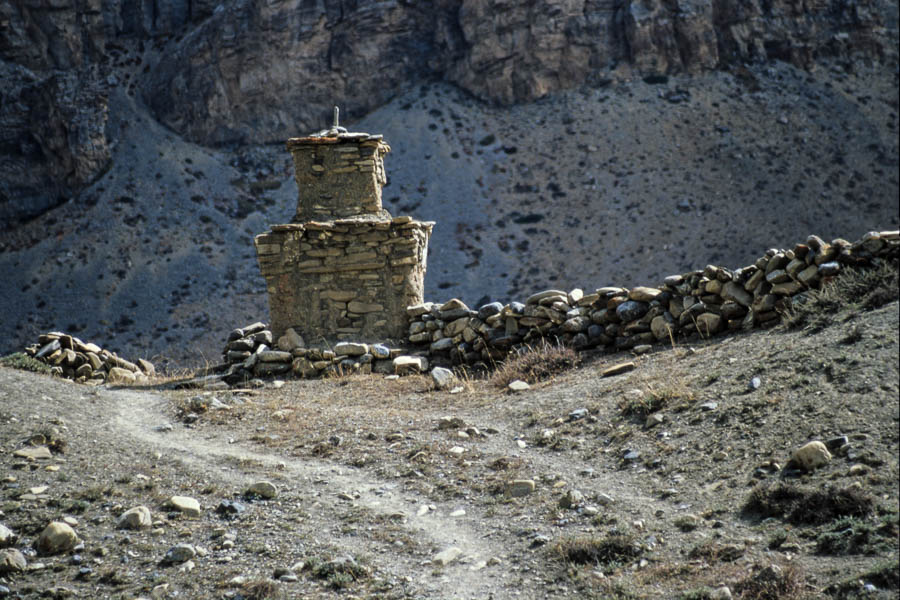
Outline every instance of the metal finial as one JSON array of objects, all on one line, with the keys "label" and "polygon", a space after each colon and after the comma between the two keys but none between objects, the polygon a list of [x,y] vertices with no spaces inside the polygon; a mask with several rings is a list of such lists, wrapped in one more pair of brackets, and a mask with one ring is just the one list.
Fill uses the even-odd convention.
[{"label": "metal finial", "polygon": [[336,129],[339,127],[339,110],[338,106],[334,106],[333,113],[333,128]]}]

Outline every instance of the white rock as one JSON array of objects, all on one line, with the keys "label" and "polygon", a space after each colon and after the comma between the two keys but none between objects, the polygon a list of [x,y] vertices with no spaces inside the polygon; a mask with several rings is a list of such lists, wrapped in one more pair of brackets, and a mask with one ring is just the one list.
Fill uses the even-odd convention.
[{"label": "white rock", "polygon": [[196,550],[191,544],[179,544],[169,549],[165,555],[164,560],[169,563],[183,563],[190,560],[196,556]]},{"label": "white rock", "polygon": [[451,370],[441,367],[434,367],[431,372],[432,380],[436,389],[441,390],[448,388],[456,381],[456,377]]},{"label": "white rock", "polygon": [[336,356],[361,356],[368,353],[368,345],[363,343],[343,342],[335,344],[334,351]]},{"label": "white rock", "polygon": [[16,534],[11,530],[2,524],[0,524],[0,548],[13,545],[16,542],[17,538]]},{"label": "white rock", "polygon": [[432,560],[432,564],[444,566],[458,559],[463,554],[462,550],[454,546],[452,546],[435,555]]},{"label": "white rock", "polygon": [[414,373],[421,373],[427,370],[429,364],[427,358],[418,356],[399,356],[393,360],[393,365],[395,373],[399,375]]},{"label": "white rock", "polygon": [[514,480],[507,483],[506,488],[506,494],[512,497],[522,497],[531,494],[535,489],[535,482],[532,480]]},{"label": "white rock", "polygon": [[264,498],[269,499],[276,497],[278,493],[278,490],[276,486],[270,482],[266,481],[258,481],[249,486],[246,492],[248,494],[254,494]]},{"label": "white rock", "polygon": [[148,507],[142,505],[130,509],[121,515],[117,522],[116,528],[120,529],[139,529],[149,527],[152,523],[151,513]]},{"label": "white rock", "polygon": [[523,391],[530,389],[530,385],[526,382],[521,380],[514,380],[508,384],[508,389],[514,392],[518,392]]},{"label": "white rock", "polygon": [[806,471],[810,472],[828,463],[832,457],[825,444],[820,441],[812,441],[795,450],[792,454],[791,459],[799,466]]},{"label": "white rock", "polygon": [[194,498],[182,496],[174,496],[169,499],[168,504],[177,510],[190,517],[200,517],[201,513],[201,508],[199,502]]}]

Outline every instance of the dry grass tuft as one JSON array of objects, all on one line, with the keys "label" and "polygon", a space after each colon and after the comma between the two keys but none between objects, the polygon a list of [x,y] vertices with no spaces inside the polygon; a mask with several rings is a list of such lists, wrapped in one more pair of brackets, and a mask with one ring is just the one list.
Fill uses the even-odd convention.
[{"label": "dry grass tuft", "polygon": [[546,342],[538,346],[529,347],[508,357],[494,373],[491,377],[491,382],[500,387],[506,387],[511,381],[520,380],[531,383],[547,380],[578,365],[580,361],[578,354],[570,348],[559,345],[552,345]]},{"label": "dry grass tuft", "polygon": [[554,545],[554,551],[567,562],[578,564],[613,565],[624,564],[635,558],[639,557],[643,552],[642,548],[630,535],[616,534],[604,538],[596,537],[571,537],[562,539]]},{"label": "dry grass tuft", "polygon": [[845,488],[826,487],[822,489],[813,490],[792,484],[779,483],[774,485],[760,484],[752,490],[743,508],[744,513],[768,517],[780,518],[794,524],[817,524],[826,523],[842,517],[863,517],[872,513],[875,507],[874,499],[865,491],[853,487]]},{"label": "dry grass tuft", "polygon": [[783,327],[790,329],[806,328],[814,332],[823,329],[833,321],[830,316],[846,309],[857,311],[874,309],[900,299],[900,280],[898,280],[898,260],[882,261],[878,266],[857,269],[845,268],[840,274],[820,289],[810,291],[803,303],[795,302],[793,306],[783,317]]},{"label": "dry grass tuft", "polygon": [[752,574],[736,583],[732,588],[736,599],[743,600],[799,600],[807,596],[805,591],[804,576],[799,567],[792,565],[781,567],[774,565],[769,565],[756,571]]},{"label": "dry grass tuft", "polygon": [[265,579],[257,579],[245,583],[242,587],[242,591],[243,597],[247,600],[274,600],[283,596],[279,585],[276,581]]}]

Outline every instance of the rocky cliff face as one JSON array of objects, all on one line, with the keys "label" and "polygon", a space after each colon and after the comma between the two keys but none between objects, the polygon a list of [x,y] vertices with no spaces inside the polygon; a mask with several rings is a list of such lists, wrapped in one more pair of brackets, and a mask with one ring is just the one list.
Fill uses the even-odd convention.
[{"label": "rocky cliff face", "polygon": [[863,55],[877,58],[895,45],[884,38],[884,13],[896,31],[896,6],[885,0],[445,0],[430,2],[355,0],[236,0],[221,3],[207,0],[0,0],[0,151],[0,225],[31,215],[74,195],[108,166],[113,135],[107,129],[108,89],[121,85],[142,96],[162,123],[189,139],[205,145],[281,141],[292,133],[316,129],[326,122],[332,104],[340,104],[351,119],[365,114],[392,98],[400,87],[425,79],[447,79],[480,99],[501,105],[523,102],[590,81],[713,69],[744,61],[779,59],[808,67],[821,55]]}]

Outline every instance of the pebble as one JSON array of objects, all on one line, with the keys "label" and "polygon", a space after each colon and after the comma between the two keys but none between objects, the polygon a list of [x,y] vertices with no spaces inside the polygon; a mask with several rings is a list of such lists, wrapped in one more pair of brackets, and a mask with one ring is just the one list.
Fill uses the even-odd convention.
[{"label": "pebble", "polygon": [[49,459],[53,457],[48,447],[44,446],[38,446],[36,447],[28,447],[17,450],[13,452],[13,456],[19,458],[24,458],[28,460]]},{"label": "pebble", "polygon": [[748,389],[752,391],[752,390],[756,390],[760,388],[762,383],[760,378],[758,377],[753,377],[750,381],[748,385]]},{"label": "pebble", "polygon": [[716,410],[718,406],[718,402],[707,402],[700,405],[699,408],[704,411],[712,411]]},{"label": "pebble", "polygon": [[652,413],[647,416],[645,422],[645,428],[649,429],[661,424],[665,422],[665,419],[663,415],[659,413]]},{"label": "pebble", "polygon": [[568,490],[564,496],[560,500],[558,504],[560,508],[567,509],[577,509],[584,501],[584,496],[579,490]]},{"label": "pebble", "polygon": [[715,588],[710,591],[707,597],[711,600],[732,600],[733,597],[730,588],[727,586],[720,586],[722,587]]},{"label": "pebble", "polygon": [[612,504],[614,501],[613,497],[605,493],[599,493],[596,497],[597,501],[602,505],[606,506]]},{"label": "pebble", "polygon": [[520,380],[514,380],[508,384],[508,389],[513,392],[519,392],[527,390],[531,387],[527,382]]}]

